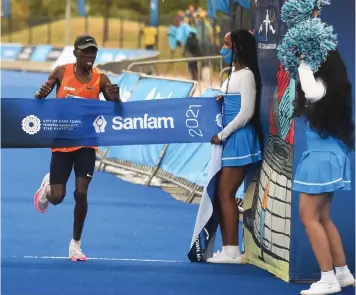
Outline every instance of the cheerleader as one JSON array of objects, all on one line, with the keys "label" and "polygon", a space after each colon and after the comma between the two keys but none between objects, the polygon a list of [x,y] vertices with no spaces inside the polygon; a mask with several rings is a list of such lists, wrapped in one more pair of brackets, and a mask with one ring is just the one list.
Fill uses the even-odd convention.
[{"label": "cheerleader", "polygon": [[254,37],[246,30],[228,32],[224,38],[224,45],[220,52],[225,63],[230,65],[230,71],[228,79],[223,83],[221,90],[224,95],[219,97],[223,102],[223,130],[212,138],[211,144],[223,144],[222,165],[217,186],[217,197],[219,205],[220,226],[224,248],[206,261],[210,263],[241,263],[242,261],[238,244],[238,210],[235,196],[238,189],[244,180],[249,165],[261,161],[262,157],[259,138],[256,133],[261,134],[261,130],[259,122],[259,95],[261,82],[257,59],[257,49]]},{"label": "cheerleader", "polygon": [[[342,287],[354,285],[355,281],[353,276],[348,268],[340,236],[336,227],[330,217],[330,208],[334,192],[340,190],[351,190],[351,171],[350,152],[354,147],[354,123],[352,119],[352,92],[346,69],[341,57],[337,50],[329,51],[328,57],[315,74],[309,65],[302,60],[298,69],[300,82],[297,87],[297,96],[294,107],[294,117],[304,117],[306,121],[306,133],[307,149],[303,154],[296,171],[292,189],[301,193],[299,207],[301,220],[304,226],[321,271],[321,280],[311,285],[310,289],[301,291],[302,295],[330,294],[340,292]],[[333,266],[335,266],[336,274],[334,273]]]}]

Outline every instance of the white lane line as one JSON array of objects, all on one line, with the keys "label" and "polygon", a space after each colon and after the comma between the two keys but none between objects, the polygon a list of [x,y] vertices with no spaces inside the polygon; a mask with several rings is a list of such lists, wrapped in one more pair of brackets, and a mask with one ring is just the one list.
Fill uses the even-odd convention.
[{"label": "white lane line", "polygon": [[[125,258],[115,258],[95,257],[88,257],[88,260],[109,261],[123,261],[144,262],[148,262],[169,263],[189,263],[189,261],[166,260],[161,260],[145,259]],[[25,256],[21,257],[17,256],[13,256],[12,258],[34,259],[41,260],[47,259],[48,260],[69,260],[69,257],[53,256]]]}]

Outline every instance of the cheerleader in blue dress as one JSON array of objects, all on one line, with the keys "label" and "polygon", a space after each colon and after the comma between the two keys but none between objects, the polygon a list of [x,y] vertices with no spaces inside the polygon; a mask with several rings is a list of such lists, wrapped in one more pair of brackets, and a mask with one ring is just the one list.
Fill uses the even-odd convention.
[{"label": "cheerleader in blue dress", "polygon": [[255,40],[252,34],[245,30],[228,32],[224,39],[224,44],[221,53],[225,63],[230,65],[231,70],[228,78],[221,87],[223,102],[223,130],[212,138],[211,144],[223,144],[222,166],[217,187],[217,195],[220,211],[220,225],[224,248],[206,261],[210,263],[234,263],[238,264],[242,262],[238,244],[238,210],[235,196],[245,177],[249,165],[262,160],[259,136],[262,130],[259,123],[259,93],[261,83],[257,59],[257,49]]},{"label": "cheerleader in blue dress", "polygon": [[[328,294],[340,292],[342,287],[353,285],[355,281],[346,264],[346,260],[341,240],[337,229],[330,217],[330,207],[334,192],[338,190],[351,190],[351,171],[350,152],[354,147],[354,123],[352,119],[352,94],[351,85],[348,79],[346,68],[338,51],[330,51],[327,59],[321,66],[315,75],[309,66],[302,60],[298,69],[300,82],[295,103],[294,116],[298,117],[303,116],[306,120],[306,133],[307,149],[303,154],[295,173],[292,190],[300,192],[300,218],[304,225],[313,250],[321,270],[321,280],[311,285],[310,289],[301,291],[301,294],[307,295]],[[333,266],[335,266],[336,276],[334,272]]]},{"label": "cheerleader in blue dress", "polygon": [[333,31],[333,27],[321,21],[320,12],[323,6],[331,4],[329,0],[288,0],[283,5],[281,12],[281,19],[287,24],[289,28],[282,42],[278,47],[278,57],[286,69],[293,78],[299,76],[293,117],[301,117],[305,119],[305,127],[307,148],[298,164],[291,189],[300,192],[299,208],[300,218],[304,226],[321,271],[321,279],[317,282],[312,284],[309,289],[301,291],[301,295],[313,295],[330,294],[340,292],[342,287],[354,285],[356,281],[347,266],[345,255],[339,233],[330,216],[330,208],[334,191],[351,190],[351,169],[350,154],[354,147],[354,136],[355,128],[352,116],[352,87],[348,79],[346,67],[337,49],[337,36]]}]

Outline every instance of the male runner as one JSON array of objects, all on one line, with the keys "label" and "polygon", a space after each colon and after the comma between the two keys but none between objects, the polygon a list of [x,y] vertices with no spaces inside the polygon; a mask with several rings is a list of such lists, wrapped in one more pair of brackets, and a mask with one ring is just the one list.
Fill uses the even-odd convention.
[{"label": "male runner", "polygon": [[[74,195],[75,201],[74,216],[73,237],[69,246],[69,257],[74,261],[80,261],[87,260],[81,249],[81,236],[88,208],[87,199],[87,190],[94,173],[96,157],[96,147],[80,147],[58,148],[51,148],[52,154],[50,166],[50,172],[44,178],[39,188],[34,197],[34,203],[37,210],[42,213],[46,211],[49,203],[56,205],[60,204],[63,200],[66,194],[66,185],[74,165],[75,179],[76,177]],[[112,84],[106,74],[100,73],[98,69],[93,67],[97,54],[98,49],[96,40],[92,36],[85,35],[77,37],[74,46],[75,48],[73,52],[76,59],[75,63],[56,67],[50,74],[47,82],[42,85],[39,91],[35,94],[35,98],[40,99],[46,98],[56,85],[56,98],[79,98],[94,99],[98,100],[101,92],[107,101],[111,101],[120,102],[119,91],[118,85]]]}]

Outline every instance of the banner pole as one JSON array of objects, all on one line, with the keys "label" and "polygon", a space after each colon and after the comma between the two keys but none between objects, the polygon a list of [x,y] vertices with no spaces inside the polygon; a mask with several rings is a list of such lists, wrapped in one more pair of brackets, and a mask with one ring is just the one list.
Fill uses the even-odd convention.
[{"label": "banner pole", "polygon": [[66,45],[69,46],[70,46],[71,40],[70,36],[71,34],[71,0],[67,0],[66,3],[66,13],[65,11],[66,19]]}]

